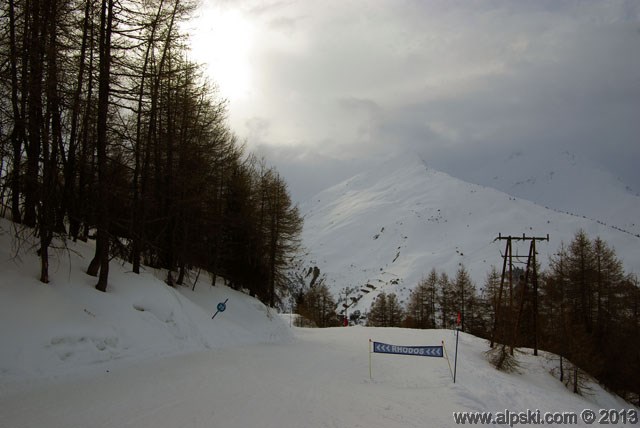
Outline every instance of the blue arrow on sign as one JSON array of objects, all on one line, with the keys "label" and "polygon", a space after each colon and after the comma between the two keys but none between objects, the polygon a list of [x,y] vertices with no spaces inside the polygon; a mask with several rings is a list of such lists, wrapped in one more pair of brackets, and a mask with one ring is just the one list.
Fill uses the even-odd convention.
[{"label": "blue arrow on sign", "polygon": [[377,353],[381,353],[403,355],[409,355],[431,357],[443,357],[443,346],[402,346],[387,344],[379,342],[373,342],[373,352]]}]

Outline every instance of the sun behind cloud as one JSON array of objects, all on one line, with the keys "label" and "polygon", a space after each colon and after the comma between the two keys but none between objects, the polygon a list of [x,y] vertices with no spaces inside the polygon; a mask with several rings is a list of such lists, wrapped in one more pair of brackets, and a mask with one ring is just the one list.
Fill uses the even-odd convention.
[{"label": "sun behind cloud", "polygon": [[239,10],[222,9],[209,7],[201,9],[199,16],[193,22],[190,30],[192,54],[195,60],[206,65],[209,77],[218,85],[222,96],[233,102],[247,97],[251,87],[251,66],[250,55],[254,34],[254,30],[250,21]]}]

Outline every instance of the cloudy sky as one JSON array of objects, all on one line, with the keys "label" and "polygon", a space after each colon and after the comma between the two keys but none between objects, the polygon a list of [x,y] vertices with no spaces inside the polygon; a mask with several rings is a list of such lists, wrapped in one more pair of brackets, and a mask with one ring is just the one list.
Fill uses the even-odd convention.
[{"label": "cloudy sky", "polygon": [[229,123],[251,150],[260,152],[285,175],[295,199],[301,200],[351,174],[365,159],[414,151],[441,170],[463,178],[470,165],[518,150],[554,153],[568,149],[609,169],[635,190],[640,190],[640,35],[640,1],[479,0],[203,0],[198,19],[193,22],[193,55],[198,61],[206,62],[211,76],[229,102]]}]

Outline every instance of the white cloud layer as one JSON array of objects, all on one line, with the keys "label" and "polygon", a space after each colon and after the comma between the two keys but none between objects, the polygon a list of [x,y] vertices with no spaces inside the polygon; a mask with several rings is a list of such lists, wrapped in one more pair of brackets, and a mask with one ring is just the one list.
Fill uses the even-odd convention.
[{"label": "white cloud layer", "polygon": [[247,52],[252,78],[245,96],[230,100],[230,125],[252,147],[263,151],[287,178],[297,199],[345,176],[364,155],[385,156],[392,152],[412,150],[431,160],[432,165],[463,178],[470,161],[525,147],[529,150],[568,149],[598,161],[636,189],[640,188],[640,169],[635,166],[640,155],[640,1],[558,1],[369,0],[278,1],[251,0],[223,2],[206,0],[205,9],[239,13],[251,27],[251,49]]}]

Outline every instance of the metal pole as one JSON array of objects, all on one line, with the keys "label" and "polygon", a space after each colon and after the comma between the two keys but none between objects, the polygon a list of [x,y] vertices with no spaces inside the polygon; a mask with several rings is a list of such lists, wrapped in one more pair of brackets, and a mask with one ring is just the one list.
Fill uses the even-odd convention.
[{"label": "metal pole", "polygon": [[223,302],[222,302],[217,305],[217,309],[215,313],[213,315],[211,319],[214,319],[217,315],[218,313],[223,312],[226,310],[226,303],[227,303],[229,299],[228,298]]},{"label": "metal pole", "polygon": [[372,351],[371,349],[372,345],[372,341],[373,340],[369,339],[368,352],[369,350],[369,368],[370,380],[372,380],[372,372],[371,355]]},{"label": "metal pole", "polygon": [[[498,295],[497,301],[494,312],[494,321],[492,334],[491,339],[490,348],[492,348],[497,340],[500,340],[504,341],[504,337],[497,336],[497,332],[499,325],[498,323],[499,315],[501,316],[502,296],[504,287],[507,264],[507,257],[511,244],[511,238],[509,237],[506,244],[505,249],[501,279]],[[499,235],[498,239],[502,239],[501,235]]]},{"label": "metal pole", "polygon": [[533,296],[533,329],[534,351],[534,356],[538,356],[538,330],[537,326],[538,308],[538,280],[537,275],[536,256],[535,239],[532,242],[532,265],[533,269],[532,274]]},{"label": "metal pole", "polygon": [[449,357],[448,359],[448,354],[446,350],[446,346],[445,345],[444,340],[441,341],[444,353],[444,355],[447,361],[450,371],[450,373],[453,380],[453,372],[451,367]]},{"label": "metal pole", "polygon": [[453,379],[454,385],[456,381],[457,367],[457,362],[458,346],[458,342],[459,330],[456,330],[456,343],[454,361],[454,372]]}]

